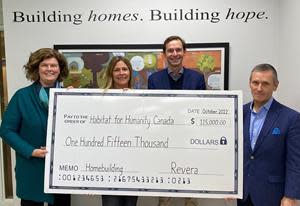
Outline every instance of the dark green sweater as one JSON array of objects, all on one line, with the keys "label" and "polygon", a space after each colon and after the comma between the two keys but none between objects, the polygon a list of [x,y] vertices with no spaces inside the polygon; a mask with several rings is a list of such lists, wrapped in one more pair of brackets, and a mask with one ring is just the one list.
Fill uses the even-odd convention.
[{"label": "dark green sweater", "polygon": [[46,141],[47,119],[48,113],[47,109],[42,106],[39,99],[38,94],[40,87],[38,83],[33,83],[33,84],[17,91],[12,98],[9,103],[0,128],[0,135],[6,143],[7,142],[16,152],[16,164],[15,168],[17,196],[22,199],[30,200],[40,202],[46,202],[53,203],[53,195],[44,193],[44,166],[45,164],[44,159],[31,157],[32,152],[35,148],[39,148],[46,145]]}]

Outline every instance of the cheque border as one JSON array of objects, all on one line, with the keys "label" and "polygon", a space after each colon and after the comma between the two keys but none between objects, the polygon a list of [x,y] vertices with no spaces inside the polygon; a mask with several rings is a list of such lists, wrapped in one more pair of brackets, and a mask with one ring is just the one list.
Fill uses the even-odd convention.
[{"label": "cheque border", "polygon": [[[238,192],[239,164],[239,155],[238,157],[239,149],[239,126],[238,121],[239,117],[238,106],[238,99],[239,95],[233,94],[207,94],[205,93],[201,94],[179,93],[181,94],[173,93],[136,93],[100,92],[62,92],[54,91],[54,100],[52,114],[53,118],[52,119],[51,147],[50,165],[49,184],[49,189],[74,190],[105,191],[109,190],[127,192],[141,192],[148,193],[146,192],[173,193],[179,193],[208,194],[212,194],[237,195],[239,191]],[[55,132],[57,109],[57,103],[59,96],[63,96],[61,95],[82,96],[131,96],[135,97],[139,96],[146,97],[194,97],[217,98],[233,98],[234,100],[234,159],[234,186],[232,191],[201,190],[181,190],[159,189],[133,188],[125,188],[103,187],[90,187],[68,186],[62,186],[54,185],[53,180],[54,178],[53,173],[53,169],[55,148]]]}]

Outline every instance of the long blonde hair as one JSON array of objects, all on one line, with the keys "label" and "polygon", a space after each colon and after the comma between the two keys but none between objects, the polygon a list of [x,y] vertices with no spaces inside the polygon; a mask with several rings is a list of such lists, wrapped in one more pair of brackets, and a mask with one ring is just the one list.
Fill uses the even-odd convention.
[{"label": "long blonde hair", "polygon": [[130,72],[130,78],[128,84],[128,88],[132,88],[133,86],[132,72],[133,73],[132,67],[129,61],[129,60],[124,57],[120,56],[114,56],[109,63],[109,64],[105,72],[104,78],[104,82],[103,89],[112,89],[114,85],[113,82],[113,70],[116,64],[120,61],[124,62],[127,66]]}]

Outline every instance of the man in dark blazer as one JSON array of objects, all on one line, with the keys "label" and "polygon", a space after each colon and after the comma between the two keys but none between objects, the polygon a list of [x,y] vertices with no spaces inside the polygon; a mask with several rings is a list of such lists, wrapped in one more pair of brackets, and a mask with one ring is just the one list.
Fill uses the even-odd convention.
[{"label": "man in dark blazer", "polygon": [[[168,67],[151,75],[148,80],[148,89],[164,89],[168,90],[172,89],[177,90],[205,90],[206,88],[205,80],[203,75],[196,71],[189,69],[183,67],[183,61],[184,55],[186,51],[186,45],[184,40],[178,36],[169,36],[164,42],[163,48],[163,52],[168,64]],[[158,206],[171,206],[171,197],[160,197]],[[184,206],[197,206],[197,200],[190,198],[184,198]]]},{"label": "man in dark blazer", "polygon": [[238,206],[297,206],[296,199],[300,199],[300,114],[276,101],[272,96],[273,92],[277,89],[279,83],[276,70],[271,64],[259,64],[252,70],[249,83],[251,91],[254,100],[243,107],[244,115],[244,196],[242,200],[238,200]]},{"label": "man in dark blazer", "polygon": [[204,76],[198,72],[190,69],[184,68],[182,63],[183,61],[184,55],[186,51],[186,46],[185,41],[181,38],[177,36],[169,36],[165,41],[163,47],[163,52],[168,64],[168,67],[160,71],[153,73],[148,79],[148,89],[174,89],[197,90],[205,90],[206,88]]}]

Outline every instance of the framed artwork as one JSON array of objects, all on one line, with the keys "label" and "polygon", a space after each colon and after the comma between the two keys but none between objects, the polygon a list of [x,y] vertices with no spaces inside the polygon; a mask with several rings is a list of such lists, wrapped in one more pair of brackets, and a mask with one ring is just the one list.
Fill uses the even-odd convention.
[{"label": "framed artwork", "polygon": [[[162,51],[162,44],[124,44],[116,45],[112,45],[54,45],[54,48],[61,52],[66,57],[70,71],[68,78],[64,82],[64,86],[66,87],[71,85],[76,88],[101,88],[104,82],[103,80],[104,74],[108,64],[113,56],[124,56],[132,63],[133,71],[134,89],[147,89],[147,81],[149,76],[153,73],[167,67],[167,62]],[[229,43],[193,43],[191,44],[187,44],[187,51],[185,54],[183,62],[184,67],[198,71],[204,75],[206,82],[207,89],[214,90],[228,90],[228,77],[229,73],[228,69],[229,63]]]}]

